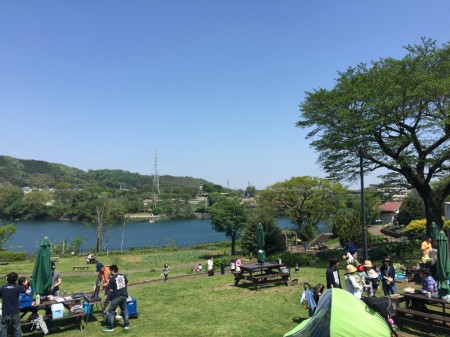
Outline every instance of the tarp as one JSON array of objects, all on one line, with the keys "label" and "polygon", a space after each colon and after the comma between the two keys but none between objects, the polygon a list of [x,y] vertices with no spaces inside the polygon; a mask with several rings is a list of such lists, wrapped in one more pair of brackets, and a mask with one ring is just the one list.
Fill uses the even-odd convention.
[{"label": "tarp", "polygon": [[385,319],[359,299],[345,290],[337,288],[333,288],[324,292],[321,297],[315,313],[312,317],[303,321],[296,327],[284,335],[284,337],[360,337],[391,337],[391,331]]},{"label": "tarp", "polygon": [[44,237],[37,254],[33,271],[32,275],[31,284],[33,290],[35,294],[46,295],[50,294],[51,288],[51,283],[52,279],[51,270],[51,257],[50,242],[48,237]]},{"label": "tarp", "polygon": [[438,293],[440,297],[444,296],[450,293],[450,286],[449,282],[450,272],[450,261],[448,253],[448,241],[447,237],[441,229],[437,237],[437,247],[438,251],[437,262],[437,273]]}]

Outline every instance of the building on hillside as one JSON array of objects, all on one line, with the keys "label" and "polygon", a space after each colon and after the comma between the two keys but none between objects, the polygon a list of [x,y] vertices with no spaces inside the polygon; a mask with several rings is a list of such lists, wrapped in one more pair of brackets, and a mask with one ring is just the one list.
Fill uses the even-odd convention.
[{"label": "building on hillside", "polygon": [[380,219],[382,224],[392,223],[396,221],[398,216],[399,210],[402,204],[402,201],[387,201],[385,202],[381,202],[378,206],[378,207],[380,211]]}]

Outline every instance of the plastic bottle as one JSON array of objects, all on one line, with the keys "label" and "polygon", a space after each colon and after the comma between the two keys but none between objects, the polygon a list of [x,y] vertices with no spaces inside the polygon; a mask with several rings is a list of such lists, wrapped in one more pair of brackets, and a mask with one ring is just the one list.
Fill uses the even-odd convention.
[{"label": "plastic bottle", "polygon": [[40,305],[40,302],[41,298],[39,294],[36,294],[36,304],[39,305]]}]

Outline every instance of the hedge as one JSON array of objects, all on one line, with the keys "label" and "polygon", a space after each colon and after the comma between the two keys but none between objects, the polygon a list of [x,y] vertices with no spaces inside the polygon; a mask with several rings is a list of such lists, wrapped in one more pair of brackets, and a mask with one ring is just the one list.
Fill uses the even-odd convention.
[{"label": "hedge", "polygon": [[6,260],[11,262],[24,261],[28,260],[28,254],[25,252],[16,252],[4,251],[0,251],[0,260]]}]

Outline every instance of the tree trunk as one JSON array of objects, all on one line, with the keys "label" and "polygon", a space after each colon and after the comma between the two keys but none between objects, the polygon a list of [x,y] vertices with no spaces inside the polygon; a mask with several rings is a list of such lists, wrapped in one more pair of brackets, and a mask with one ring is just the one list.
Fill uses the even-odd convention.
[{"label": "tree trunk", "polygon": [[235,246],[236,238],[233,234],[231,237],[231,255],[235,255]]},{"label": "tree trunk", "polygon": [[442,218],[443,214],[443,200],[442,195],[438,195],[428,186],[421,188],[416,188],[418,192],[424,203],[425,208],[426,222],[427,220],[426,227],[426,235],[431,237],[431,225],[434,221],[440,230],[443,228],[444,222]]}]

